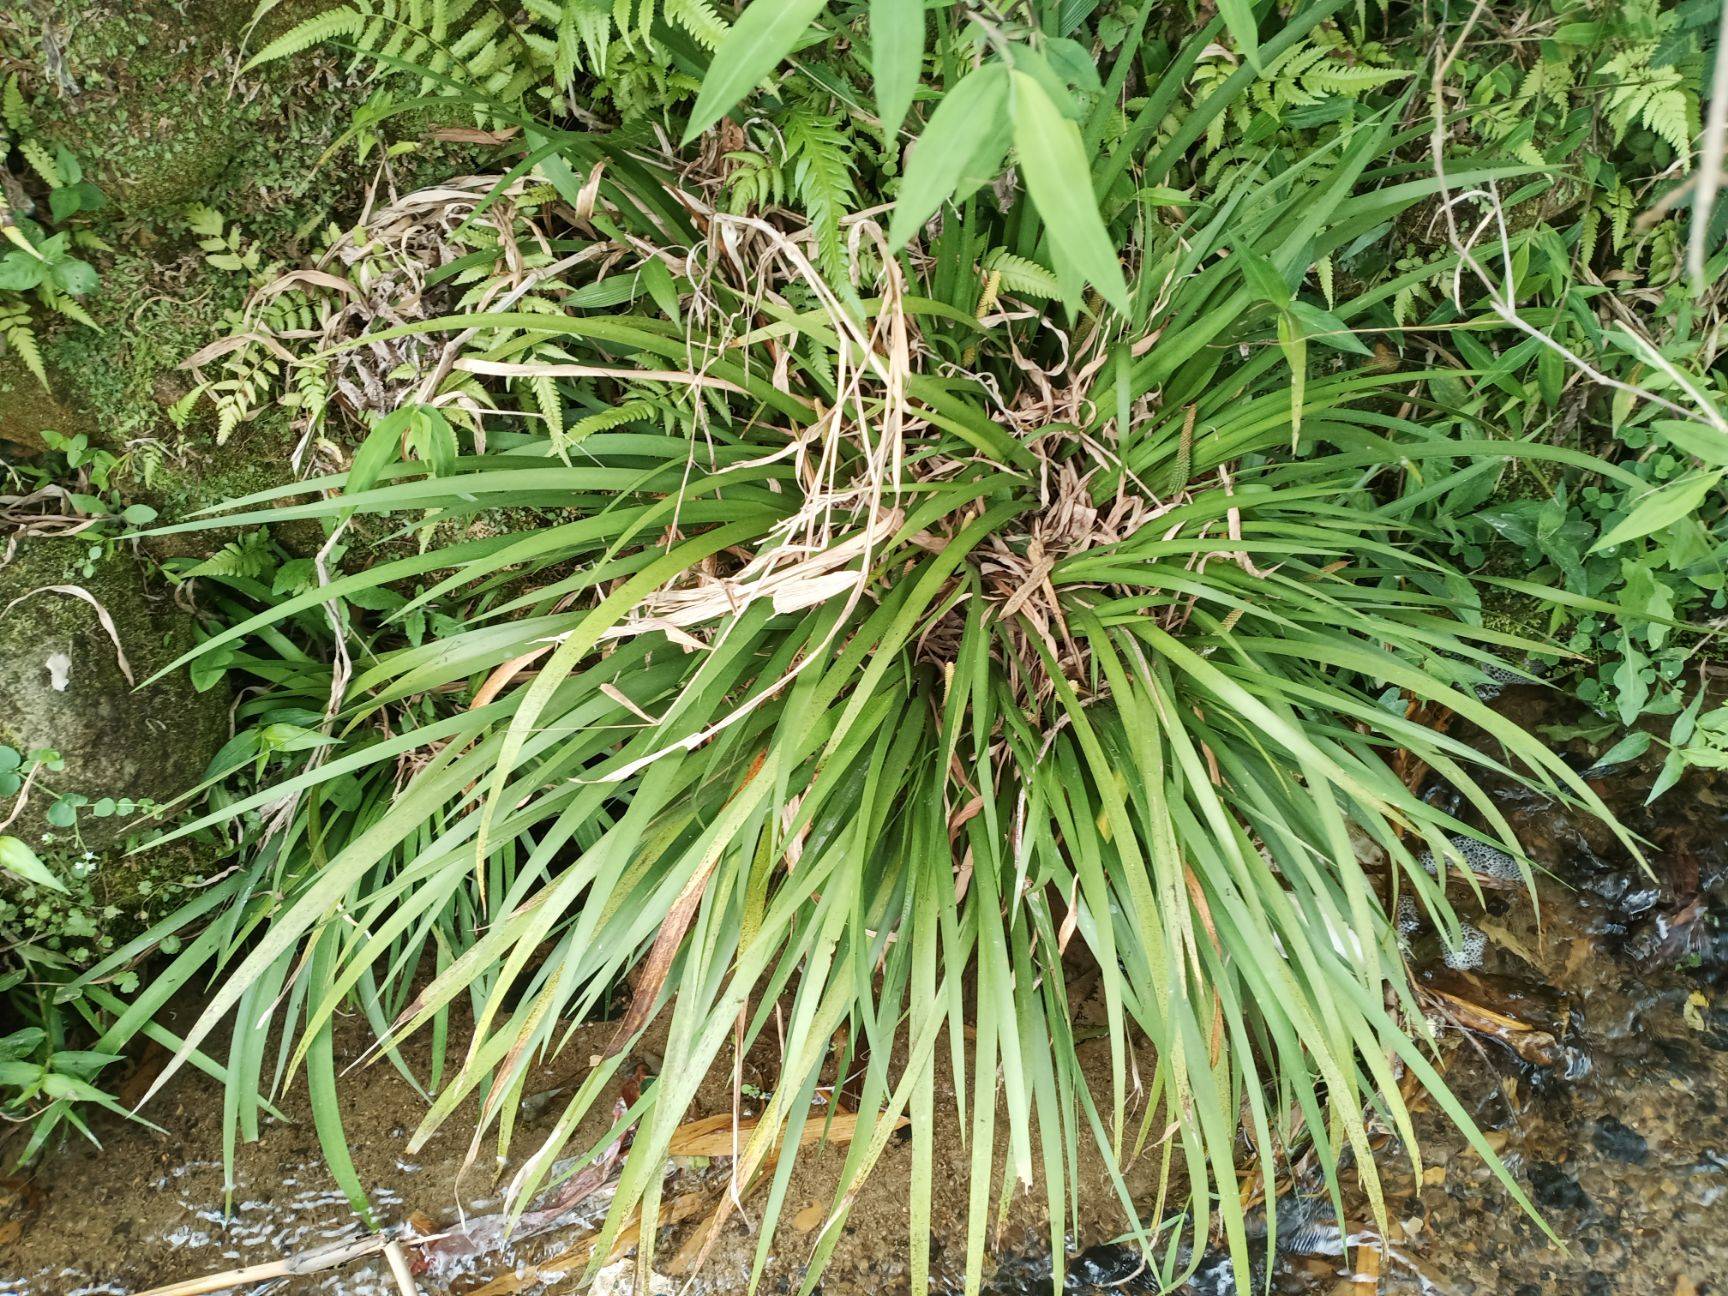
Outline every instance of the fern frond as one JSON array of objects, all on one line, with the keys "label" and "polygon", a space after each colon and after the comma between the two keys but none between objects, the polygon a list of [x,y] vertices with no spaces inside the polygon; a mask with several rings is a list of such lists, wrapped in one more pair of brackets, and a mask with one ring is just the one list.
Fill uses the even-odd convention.
[{"label": "fern frond", "polygon": [[547,430],[555,445],[563,440],[564,433],[564,414],[562,401],[554,379],[547,375],[536,375],[529,380],[534,401],[546,424]]},{"label": "fern frond", "polygon": [[1277,117],[1285,109],[1311,106],[1333,97],[1355,99],[1382,85],[1409,76],[1409,71],[1375,66],[1365,62],[1347,60],[1327,45],[1302,41],[1267,66],[1250,95],[1260,109]]},{"label": "fern frond", "polygon": [[819,257],[824,272],[838,279],[845,279],[846,259],[839,221],[857,201],[851,139],[845,134],[838,117],[800,106],[789,112],[781,123],[794,198],[807,216],[816,235]]},{"label": "fern frond", "polygon": [[52,155],[39,138],[27,137],[18,142],[17,148],[33,170],[52,188],[60,188],[64,183],[59,167]]},{"label": "fern frond", "polygon": [[1670,145],[1683,171],[1691,171],[1691,115],[1689,97],[1683,89],[1668,88],[1653,93],[1645,103],[1642,113],[1642,119],[1647,128]]},{"label": "fern frond", "polygon": [[1405,286],[1397,291],[1394,297],[1393,314],[1395,324],[1401,327],[1409,322],[1420,290],[1415,286]]},{"label": "fern frond", "polygon": [[63,293],[54,293],[47,304],[57,313],[79,324],[97,331],[102,331],[96,321],[77,300]]},{"label": "fern frond", "polygon": [[250,71],[264,64],[295,55],[315,45],[341,37],[358,38],[370,15],[356,8],[345,6],[307,19],[269,43],[249,60],[244,70]]},{"label": "fern frond", "polygon": [[3,329],[6,342],[44,389],[48,389],[50,385],[37,340],[27,312],[17,312],[6,319]]},{"label": "fern frond", "polygon": [[1548,166],[1547,161],[1531,140],[1526,139],[1513,146],[1513,154],[1520,160],[1533,167],[1544,168]]},{"label": "fern frond", "polygon": [[1305,90],[1314,94],[1356,97],[1370,90],[1410,76],[1407,70],[1352,66],[1333,60],[1317,67],[1303,76],[1302,81]]},{"label": "fern frond", "polygon": [[0,92],[0,122],[17,137],[27,137],[31,132],[31,122],[28,108],[24,99],[18,75],[14,72],[8,75]]},{"label": "fern frond", "polygon": [[1611,237],[1611,249],[1618,254],[1625,243],[1634,211],[1635,202],[1631,190],[1616,181],[1604,196],[1604,204],[1609,212]]},{"label": "fern frond", "polygon": [[263,575],[274,566],[274,560],[266,545],[265,533],[261,530],[227,543],[207,558],[185,571],[183,575],[187,577],[232,577],[255,579]]},{"label": "fern frond", "polygon": [[1579,261],[1584,264],[1589,264],[1594,255],[1600,235],[1602,209],[1599,203],[1592,202],[1585,210],[1580,220],[1577,253]]},{"label": "fern frond", "polygon": [[710,51],[716,48],[729,27],[710,0],[666,0],[665,10],[667,18],[681,27],[699,44]]},{"label": "fern frond", "polygon": [[1001,289],[1018,295],[1050,300],[1061,297],[1061,288],[1054,273],[1037,262],[999,248],[987,254],[982,263],[985,270],[999,274]]},{"label": "fern frond", "polygon": [[626,402],[612,409],[583,417],[554,436],[554,450],[563,458],[566,451],[591,435],[652,417],[655,408],[646,400],[637,399]]}]

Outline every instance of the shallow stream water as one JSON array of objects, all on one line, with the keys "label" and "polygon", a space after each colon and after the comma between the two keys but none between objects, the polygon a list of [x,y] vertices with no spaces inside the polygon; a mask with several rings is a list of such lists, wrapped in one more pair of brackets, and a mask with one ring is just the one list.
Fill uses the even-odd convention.
[{"label": "shallow stream water", "polygon": [[[1595,784],[1632,828],[1652,843],[1652,877],[1641,872],[1598,827],[1514,788],[1498,794],[1533,859],[1546,870],[1539,918],[1521,889],[1489,886],[1469,950],[1448,952],[1412,923],[1411,962],[1435,1002],[1476,1027],[1443,1030],[1448,1080],[1547,1221],[1552,1237],[1513,1204],[1483,1163],[1430,1107],[1417,1112],[1426,1168],[1418,1181],[1394,1145],[1383,1154],[1390,1221],[1383,1238],[1355,1200],[1341,1223],[1327,1203],[1289,1198],[1271,1284],[1286,1296],[1363,1296],[1376,1290],[1432,1296],[1728,1296],[1728,782],[1690,779],[1645,810],[1640,770],[1612,771]],[[175,1084],[149,1114],[167,1133],[99,1121],[105,1150],[69,1144],[32,1172],[0,1182],[0,1296],[131,1296],[152,1286],[293,1255],[360,1234],[353,1214],[323,1168],[309,1121],[268,1122],[261,1142],[241,1149],[231,1207],[224,1209],[219,1092],[195,1078]],[[405,1159],[403,1115],[420,1104],[396,1075],[378,1067],[348,1100],[353,1155],[380,1218],[439,1228],[496,1208],[492,1173],[464,1165],[462,1137],[436,1139],[422,1156]],[[415,1279],[422,1296],[544,1290],[533,1276],[575,1271],[548,1260],[589,1233],[604,1190],[547,1235]],[[851,1238],[823,1289],[830,1293],[905,1291],[902,1226]],[[1152,1291],[1132,1256],[1097,1239],[1069,1263],[1069,1292]],[[285,1279],[251,1291],[399,1296],[382,1257],[373,1256],[322,1274]],[[1001,1296],[1049,1292],[1049,1256],[1005,1247],[990,1288]],[[889,1166],[872,1182],[858,1219],[904,1217],[903,1192]],[[1224,1296],[1234,1290],[1228,1267],[1209,1257],[1192,1286],[1195,1296]],[[555,1117],[556,1090],[572,1077],[549,1075],[550,1099],[528,1117],[528,1130]],[[700,1285],[722,1293],[737,1285],[723,1259]],[[716,1170],[684,1168],[667,1199]],[[939,1245],[936,1283],[947,1292],[957,1281]]]}]

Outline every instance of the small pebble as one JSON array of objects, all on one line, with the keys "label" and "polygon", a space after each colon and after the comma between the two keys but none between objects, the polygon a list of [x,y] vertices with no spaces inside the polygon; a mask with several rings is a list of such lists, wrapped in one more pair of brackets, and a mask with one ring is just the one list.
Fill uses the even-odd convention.
[{"label": "small pebble", "polygon": [[1575,1179],[1553,1162],[1531,1161],[1528,1172],[1534,1201],[1540,1207],[1556,1210],[1583,1210],[1590,1206],[1590,1199]]},{"label": "small pebble", "polygon": [[1629,1164],[1644,1164],[1648,1155],[1648,1145],[1646,1139],[1636,1131],[1615,1118],[1610,1117],[1597,1122],[1593,1134],[1593,1141],[1597,1149],[1604,1155],[1614,1160]]}]

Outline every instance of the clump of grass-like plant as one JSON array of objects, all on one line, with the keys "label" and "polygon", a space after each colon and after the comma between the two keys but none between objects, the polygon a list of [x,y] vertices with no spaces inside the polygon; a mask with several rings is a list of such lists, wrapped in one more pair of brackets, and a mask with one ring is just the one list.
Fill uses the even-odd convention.
[{"label": "clump of grass-like plant", "polygon": [[[739,1188],[765,1176],[758,1269],[780,1218],[796,1144],[842,1026],[859,1070],[859,1120],[805,1285],[815,1283],[857,1191],[904,1115],[912,1117],[911,1289],[927,1286],[937,1057],[946,1057],[970,1125],[969,1287],[978,1286],[993,1194],[1039,1183],[1060,1253],[1076,1147],[1095,1139],[1114,1165],[1170,1128],[1181,1235],[1223,1238],[1244,1274],[1250,1246],[1237,1179],[1242,1127],[1267,1183],[1305,1146],[1334,1194],[1346,1157],[1379,1210],[1371,1119],[1416,1145],[1399,1082],[1413,1075],[1524,1201],[1436,1072],[1388,911],[1407,892],[1449,933],[1458,923],[1420,854],[1456,861],[1455,834],[1518,848],[1475,775],[1486,768],[1601,809],[1565,763],[1474,696],[1488,669],[1538,646],[1482,627],[1465,579],[1424,552],[1417,505],[1484,458],[1567,453],[1426,429],[1424,374],[1373,362],[1348,330],[1361,301],[1322,311],[1293,292],[1310,265],[1436,192],[1383,160],[1400,138],[1384,113],[1281,171],[1241,167],[1206,196],[1174,205],[1152,175],[1108,220],[1126,311],[1037,266],[1037,212],[963,193],[902,257],[869,218],[843,222],[850,278],[837,282],[798,220],[718,209],[696,175],[634,135],[526,135],[550,185],[528,197],[501,176],[491,207],[521,196],[537,237],[416,279],[415,318],[378,319],[303,358],[332,393],[368,353],[418,357],[368,390],[384,405],[342,467],[171,529],[316,522],[327,541],[276,593],[245,572],[217,573],[231,621],[195,654],[258,680],[230,766],[301,751],[311,758],[176,831],[244,830],[252,862],[150,936],[200,930],[159,984],[220,960],[223,976],[182,1057],[228,1015],[294,1032],[334,1172],[359,1197],[335,1114],[332,1015],[356,1001],[397,1066],[395,1043],[472,1005],[472,1041],[449,1073],[429,1078],[419,1144],[470,1102],[503,1153],[532,1067],[631,985],[613,1042],[509,1185],[518,1206],[544,1186],[578,1123],[604,1106],[648,1023],[664,1019],[663,1064],[624,1119],[634,1133],[597,1257],[631,1220],[651,1250],[670,1138],[728,1049],[778,1039],[780,1079],[732,1169]],[[1095,967],[1111,1062],[1107,1092],[1089,1092],[1069,1022],[1069,969]],[[264,1030],[237,1031],[226,1070],[232,1131],[250,1132],[264,1099]],[[1404,775],[1418,765],[1450,785],[1476,813],[1468,824],[1420,795]],[[1495,756],[1419,720],[1444,711],[1489,733]]]}]

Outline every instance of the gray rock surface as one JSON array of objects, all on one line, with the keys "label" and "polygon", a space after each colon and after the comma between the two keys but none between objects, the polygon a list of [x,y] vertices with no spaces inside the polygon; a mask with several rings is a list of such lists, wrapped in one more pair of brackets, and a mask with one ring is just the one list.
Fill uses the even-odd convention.
[{"label": "gray rock surface", "polygon": [[127,668],[139,685],[194,643],[192,619],[129,553],[114,552],[92,559],[90,546],[78,540],[24,538],[0,572],[0,742],[25,755],[44,748],[59,753],[65,767],[41,778],[46,795],[34,794],[8,832],[34,844],[99,851],[115,844],[125,830],[124,818],[80,815],[75,829],[55,828],[45,817],[53,800],[64,795],[166,802],[195,784],[227,734],[227,699],[222,688],[200,695],[181,671],[138,689],[127,679]]}]

